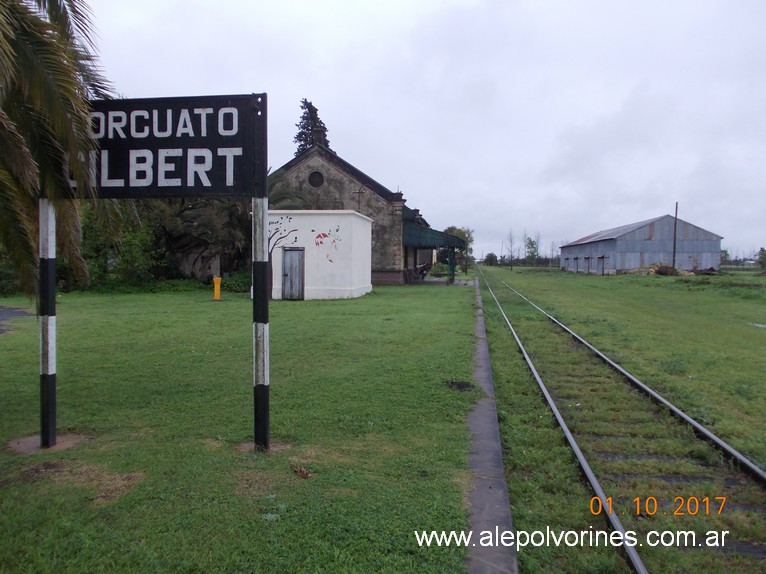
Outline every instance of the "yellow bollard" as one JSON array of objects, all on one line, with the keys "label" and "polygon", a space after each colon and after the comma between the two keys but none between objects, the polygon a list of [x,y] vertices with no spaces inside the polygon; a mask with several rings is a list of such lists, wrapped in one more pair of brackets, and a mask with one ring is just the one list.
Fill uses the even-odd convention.
[{"label": "yellow bollard", "polygon": [[220,301],[221,299],[221,277],[215,277],[213,278],[214,288],[214,301]]}]

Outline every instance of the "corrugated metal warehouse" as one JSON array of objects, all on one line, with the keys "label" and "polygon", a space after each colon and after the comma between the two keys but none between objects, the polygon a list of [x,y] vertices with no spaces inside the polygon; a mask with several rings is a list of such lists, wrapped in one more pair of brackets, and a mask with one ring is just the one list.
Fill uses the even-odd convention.
[{"label": "corrugated metal warehouse", "polygon": [[[674,227],[676,220],[672,215],[664,215],[656,218],[595,233],[561,246],[561,268],[568,271],[601,274],[619,274],[638,268],[646,268],[653,264],[671,265],[673,260]],[[677,219],[675,269],[692,271],[712,268],[716,270],[720,269],[721,236],[708,231],[682,220]]]}]

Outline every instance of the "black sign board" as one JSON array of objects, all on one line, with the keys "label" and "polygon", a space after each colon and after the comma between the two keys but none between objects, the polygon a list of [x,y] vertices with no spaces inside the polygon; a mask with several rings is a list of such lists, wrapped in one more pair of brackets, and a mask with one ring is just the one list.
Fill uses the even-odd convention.
[{"label": "black sign board", "polygon": [[92,101],[91,129],[101,148],[92,154],[93,176],[101,198],[137,198],[214,196],[223,197],[246,196],[266,197],[266,94],[247,95],[99,100]]}]

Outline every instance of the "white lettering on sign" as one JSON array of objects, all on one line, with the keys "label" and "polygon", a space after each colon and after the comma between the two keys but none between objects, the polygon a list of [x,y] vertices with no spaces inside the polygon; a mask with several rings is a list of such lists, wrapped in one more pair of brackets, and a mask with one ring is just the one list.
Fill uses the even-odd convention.
[{"label": "white lettering on sign", "polygon": [[[187,164],[187,186],[194,186],[194,176],[197,175],[203,186],[210,187],[211,183],[206,173],[212,168],[212,154],[211,150],[202,148],[203,149],[188,149],[189,156]],[[196,161],[201,158],[201,162]]]},{"label": "white lettering on sign", "polygon": [[166,129],[160,132],[159,125],[159,110],[152,110],[153,125],[153,135],[156,137],[168,137],[172,132],[172,110],[167,110],[166,113],[166,124],[165,122]]},{"label": "white lettering on sign", "polygon": [[193,110],[195,114],[200,116],[200,137],[207,137],[207,115],[213,113],[213,108],[196,108]]},{"label": "white lettering on sign", "polygon": [[234,165],[234,156],[241,156],[243,152],[241,146],[236,148],[219,148],[217,151],[217,155],[225,158],[226,164],[225,172],[226,176],[226,186],[232,186],[234,183],[233,179]]},{"label": "white lettering on sign", "polygon": [[[213,107],[190,107],[177,108],[95,111],[91,112],[91,132],[94,138],[102,140],[102,150],[91,154],[93,165],[98,168],[98,183],[103,188],[137,188],[152,187],[165,188],[234,186],[237,160],[243,153],[243,147],[226,146],[226,141],[221,139],[241,135],[239,109],[231,106]],[[130,140],[138,140],[134,149],[123,150],[120,145],[131,147]],[[237,138],[230,142],[236,145],[242,141]],[[157,140],[166,140],[163,148]],[[110,147],[109,141],[115,141],[116,147]],[[97,183],[94,169],[93,184]],[[126,140],[124,144],[118,144],[119,140]]]},{"label": "white lettering on sign", "polygon": [[181,157],[183,150],[181,149],[161,149],[159,152],[158,179],[158,184],[160,187],[177,186],[181,186],[181,179],[168,177],[168,174],[176,170],[176,166],[172,161],[168,161],[168,158],[177,157]]},{"label": "white lettering on sign", "polygon": [[[131,114],[130,121],[130,133],[132,137],[139,138],[143,138],[148,137],[150,133],[149,126],[149,115],[148,111],[143,110],[139,110]],[[144,123],[139,125],[138,120],[143,120]]]},{"label": "white lettering on sign", "polygon": [[127,116],[125,112],[113,111],[108,113],[108,121],[109,125],[108,132],[108,138],[114,138],[117,132],[123,140],[126,136],[123,130],[127,122]]},{"label": "white lettering on sign", "polygon": [[[148,187],[156,183],[158,187],[178,187],[183,186],[192,187],[199,183],[205,188],[213,185],[208,174],[216,165],[223,165],[226,187],[234,186],[234,158],[242,155],[244,150],[240,147],[234,148],[219,148],[214,151],[203,147],[186,149],[181,148],[161,149],[157,151],[156,157],[152,150],[144,149],[129,150],[128,187]],[[111,178],[109,151],[101,150],[99,159],[101,187],[125,187],[125,178]],[[92,158],[96,159],[96,152],[92,152]],[[96,184],[95,178],[92,183]]]},{"label": "white lettering on sign", "polygon": [[108,170],[109,162],[108,156],[109,152],[106,150],[101,150],[101,180],[100,182],[102,187],[120,187],[124,186],[124,179],[110,179]]},{"label": "white lettering on sign", "polygon": [[178,128],[177,127],[176,137],[188,136],[193,137],[194,133],[191,123],[191,118],[188,109],[182,109],[179,115]]},{"label": "white lettering on sign", "polygon": [[238,109],[233,107],[222,107],[215,115],[213,108],[205,108],[181,109],[176,116],[172,109],[167,109],[164,114],[159,110],[134,110],[128,113],[124,111],[91,112],[91,134],[97,139],[118,139],[154,137],[163,138],[172,136],[179,137],[207,137],[210,117],[215,118],[217,134],[225,137],[238,135],[239,129]]},{"label": "white lettering on sign", "polygon": [[143,187],[152,185],[153,181],[153,172],[154,158],[151,150],[142,149],[137,150],[130,150],[129,161],[129,183],[130,187]]},{"label": "white lettering on sign", "polygon": [[[221,108],[218,114],[218,131],[221,136],[231,136],[236,135],[238,128],[238,109],[231,107]],[[228,130],[225,126],[227,116],[230,117],[231,126]]]}]

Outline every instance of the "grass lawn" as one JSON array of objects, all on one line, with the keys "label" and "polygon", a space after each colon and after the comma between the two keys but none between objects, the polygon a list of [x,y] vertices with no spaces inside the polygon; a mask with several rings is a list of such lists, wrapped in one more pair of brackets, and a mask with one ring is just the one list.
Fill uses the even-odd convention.
[{"label": "grass lawn", "polygon": [[[473,287],[410,286],[379,288],[361,299],[341,301],[273,302],[270,307],[271,357],[271,452],[255,454],[252,447],[252,306],[247,296],[226,293],[219,304],[205,291],[128,295],[61,294],[58,300],[58,434],[80,434],[88,438],[73,449],[23,456],[0,450],[0,571],[69,572],[330,572],[464,572],[463,548],[418,548],[412,531],[467,529],[467,511],[463,497],[468,485],[466,415],[479,393],[452,390],[445,381],[471,380],[475,347]],[[35,317],[14,318],[0,336],[0,439],[3,443],[39,432],[38,334]],[[25,299],[4,298],[0,305],[29,307]],[[300,478],[293,467],[305,470],[309,478]]]}]

